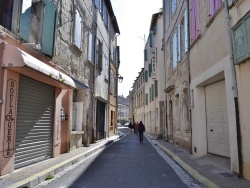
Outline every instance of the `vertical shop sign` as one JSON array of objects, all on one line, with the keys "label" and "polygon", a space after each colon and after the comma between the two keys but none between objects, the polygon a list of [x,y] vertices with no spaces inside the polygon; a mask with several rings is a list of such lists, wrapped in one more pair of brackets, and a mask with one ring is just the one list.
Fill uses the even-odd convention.
[{"label": "vertical shop sign", "polygon": [[6,102],[5,115],[4,134],[4,157],[6,157],[7,158],[12,156],[14,152],[14,141],[16,122],[16,101],[17,89],[17,85],[15,80],[9,79],[7,82],[7,93]]},{"label": "vertical shop sign", "polygon": [[152,48],[152,55],[151,53],[152,61],[152,79],[157,79],[157,75],[156,62],[156,48]]}]

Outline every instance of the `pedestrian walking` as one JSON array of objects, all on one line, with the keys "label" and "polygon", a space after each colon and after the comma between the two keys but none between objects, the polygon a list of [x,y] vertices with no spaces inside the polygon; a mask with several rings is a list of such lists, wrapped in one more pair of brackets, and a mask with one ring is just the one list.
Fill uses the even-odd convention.
[{"label": "pedestrian walking", "polygon": [[137,134],[138,130],[139,123],[137,121],[134,125],[134,133]]},{"label": "pedestrian walking", "polygon": [[133,126],[131,122],[129,124],[130,134],[132,134]]},{"label": "pedestrian walking", "polygon": [[142,122],[141,120],[138,127],[139,137],[140,143],[144,142],[143,141],[143,132],[145,132],[145,127],[143,123]]}]

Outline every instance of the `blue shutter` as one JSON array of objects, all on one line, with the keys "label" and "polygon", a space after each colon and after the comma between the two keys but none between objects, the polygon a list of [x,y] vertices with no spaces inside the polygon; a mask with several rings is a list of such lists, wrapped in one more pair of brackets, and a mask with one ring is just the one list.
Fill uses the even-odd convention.
[{"label": "blue shutter", "polygon": [[156,34],[157,28],[155,24],[152,29],[153,33]]},{"label": "blue shutter", "polygon": [[153,45],[153,36],[151,32],[150,34],[150,47],[154,46]]},{"label": "blue shutter", "polygon": [[99,0],[94,0],[94,4],[96,8],[99,8]]},{"label": "blue shutter", "polygon": [[57,12],[57,8],[55,4],[51,1],[49,0],[45,0],[44,15],[43,21],[42,40],[42,47],[41,51],[46,54],[50,56],[54,55],[53,54],[54,48],[55,35],[56,25]]},{"label": "blue shutter", "polygon": [[148,57],[147,53],[147,49],[145,49],[144,52],[144,61],[147,61]]},{"label": "blue shutter", "polygon": [[22,5],[20,19],[20,29],[19,33],[20,37],[27,41],[29,41],[30,24],[31,16],[31,12],[32,0],[22,0]]}]

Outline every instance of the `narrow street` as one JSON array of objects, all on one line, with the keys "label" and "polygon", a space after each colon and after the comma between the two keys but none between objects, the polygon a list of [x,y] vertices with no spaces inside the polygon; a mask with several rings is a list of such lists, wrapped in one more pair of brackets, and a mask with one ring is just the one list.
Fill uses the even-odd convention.
[{"label": "narrow street", "polygon": [[[127,135],[124,138],[102,151],[98,152],[67,172],[65,172],[58,177],[51,181],[46,182],[38,187],[79,187],[152,187],[163,188],[170,187],[199,187],[189,176],[166,156],[165,157],[162,151],[160,156],[157,151],[147,139],[144,135],[144,143],[139,143],[138,135],[130,134],[128,128],[120,128],[121,131]],[[168,160],[173,164],[168,164]],[[178,172],[176,173],[177,168]]]}]

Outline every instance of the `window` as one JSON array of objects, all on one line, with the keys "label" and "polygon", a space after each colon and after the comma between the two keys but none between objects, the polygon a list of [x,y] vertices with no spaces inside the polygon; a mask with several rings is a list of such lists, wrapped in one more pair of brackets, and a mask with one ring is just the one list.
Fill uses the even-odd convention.
[{"label": "window", "polygon": [[148,57],[147,49],[145,49],[144,52],[144,61],[147,61]]},{"label": "window", "polygon": [[80,14],[78,10],[75,10],[75,14],[74,27],[74,40],[73,44],[79,48],[80,49],[81,49],[82,33],[82,16],[81,18]]},{"label": "window", "polygon": [[104,55],[105,59],[105,79],[108,80],[109,78],[109,59],[108,54],[106,54]]},{"label": "window", "polygon": [[41,51],[45,54],[51,56],[53,56],[54,48],[55,37],[56,27],[57,11],[57,7],[53,1],[49,0],[45,0],[44,3],[45,4],[44,8],[43,25],[42,34],[42,38]]},{"label": "window", "polygon": [[200,1],[196,0],[193,0],[191,6],[191,41],[193,42],[198,38],[199,34],[199,18],[198,3]]},{"label": "window", "polygon": [[153,45],[153,32],[150,32],[150,36],[149,34],[150,38],[150,47],[154,46]]},{"label": "window", "polygon": [[214,15],[221,6],[222,5],[221,0],[209,0],[209,16],[210,18],[214,16]]},{"label": "window", "polygon": [[177,52],[178,54],[177,47],[177,33],[174,33],[172,40],[172,61],[173,69],[177,67]]},{"label": "window", "polygon": [[103,53],[103,46],[101,41],[99,40],[97,40],[97,45],[98,53],[97,51],[98,57],[97,68],[101,71],[102,71],[102,67]]},{"label": "window", "polygon": [[177,7],[176,0],[171,0],[171,16],[173,16],[175,12]]},{"label": "window", "polygon": [[155,97],[158,97],[158,80],[156,80],[154,81],[155,89]]},{"label": "window", "polygon": [[189,42],[188,37],[188,13],[186,8],[184,15],[184,26],[185,40],[185,52],[189,51],[188,50],[188,40]]},{"label": "window", "polygon": [[181,45],[182,47],[181,43],[182,39],[181,41],[181,25],[179,24],[177,28],[178,29],[177,32],[177,56],[178,62],[181,61]]},{"label": "window", "polygon": [[31,16],[31,12],[32,0],[23,0],[22,3],[20,19],[20,24],[19,33],[20,37],[24,39],[25,41],[29,41],[30,26]]},{"label": "window", "polygon": [[89,35],[89,39],[88,52],[88,60],[92,63],[94,64],[94,59],[95,45],[95,37],[90,31]]},{"label": "window", "polygon": [[13,0],[0,0],[0,25],[1,25],[5,28],[9,30],[11,30],[12,17],[13,5]]},{"label": "window", "polygon": [[152,102],[154,99],[154,85],[153,83],[151,87],[152,97]]},{"label": "window", "polygon": [[147,66],[149,66],[149,77],[151,77],[152,69],[152,63],[151,63]]}]

